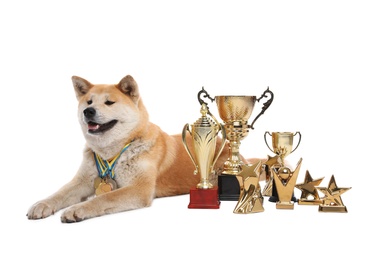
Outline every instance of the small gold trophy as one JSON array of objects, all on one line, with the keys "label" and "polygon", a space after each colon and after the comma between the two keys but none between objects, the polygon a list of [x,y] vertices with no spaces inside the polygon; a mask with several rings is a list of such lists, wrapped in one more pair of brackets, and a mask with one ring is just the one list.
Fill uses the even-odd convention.
[{"label": "small gold trophy", "polygon": [[[253,96],[216,96],[215,98],[220,118],[224,121],[226,137],[229,142],[229,155],[228,159],[224,164],[223,170],[218,177],[218,181],[220,192],[220,200],[238,200],[240,192],[240,188],[236,176],[241,171],[241,167],[244,163],[241,158],[239,150],[241,142],[248,134],[250,129],[254,129],[253,126],[258,118],[268,109],[272,102],[275,95],[267,88],[261,96],[260,98]],[[267,93],[270,95],[269,99],[264,103],[261,112],[258,114],[250,125],[248,123],[254,108],[256,101],[258,102],[262,99],[268,97]]]},{"label": "small gold trophy", "polygon": [[264,211],[263,204],[263,199],[259,182],[260,174],[261,162],[260,160],[257,164],[251,165],[244,164],[242,167],[242,171],[236,176],[239,182],[240,186],[240,194],[238,202],[233,212],[240,214],[244,214],[262,212]]},{"label": "small gold trophy", "polygon": [[276,204],[277,209],[294,209],[294,202],[292,202],[293,192],[300,169],[301,167],[302,159],[301,157],[296,168],[293,172],[287,167],[272,167],[273,176],[278,196],[278,200]]},{"label": "small gold trophy", "polygon": [[[301,133],[298,131],[294,133],[290,132],[272,132],[272,134],[269,133],[271,132],[266,131],[264,135],[264,139],[266,144],[270,151],[274,153],[282,159],[282,163],[284,166],[284,160],[287,156],[295,151],[298,147],[300,143],[301,139]],[[273,149],[271,149],[266,138],[267,134],[272,137],[272,145]],[[294,137],[298,135],[299,139],[297,144],[294,149],[293,148],[292,150]]]},{"label": "small gold trophy", "polygon": [[325,195],[322,201],[323,202],[319,207],[319,212],[331,212],[342,213],[346,213],[348,212],[346,207],[343,203],[341,196],[342,194],[351,189],[351,187],[346,188],[342,188],[338,187],[335,180],[334,175],[332,175],[327,188],[325,187],[317,187],[317,189]]},{"label": "small gold trophy", "polygon": [[301,190],[301,196],[299,200],[298,198],[298,204],[301,205],[319,205],[323,203],[322,199],[320,199],[316,186],[318,186],[324,178],[324,177],[317,179],[312,179],[312,178],[308,170],[306,172],[305,178],[303,183],[296,184],[296,186],[294,186],[300,190]]},{"label": "small gold trophy", "polygon": [[[201,105],[201,109],[200,111],[202,115],[195,123],[191,125],[191,131],[189,124],[186,124],[183,129],[182,134],[183,144],[195,167],[194,174],[200,174],[200,181],[196,187],[191,188],[190,193],[190,202],[187,208],[218,209],[220,205],[218,194],[218,187],[210,183],[210,174],[214,174],[213,168],[218,158],[224,147],[226,139],[226,134],[223,126],[217,122],[214,116],[210,112],[206,103],[201,99],[200,95],[204,94],[207,97],[211,98],[203,88],[198,94],[198,98]],[[194,154],[190,151],[186,141],[186,132],[188,131],[192,137]],[[216,138],[220,130],[222,133],[222,142],[216,156],[215,154],[216,144]]]},{"label": "small gold trophy", "polygon": [[[271,170],[272,167],[277,168],[285,167],[285,163],[284,161],[287,156],[295,151],[298,147],[300,143],[301,139],[301,134],[299,131],[294,133],[290,132],[272,132],[272,134],[267,131],[264,135],[264,139],[267,146],[275,155],[274,157],[268,156],[268,160],[264,164],[266,175],[266,183],[263,190],[262,194],[265,196],[270,196],[269,201],[274,202],[278,201],[278,197],[277,192],[274,186],[273,174]],[[272,145],[273,149],[271,149],[268,143],[267,139],[267,135],[271,136],[272,140]],[[293,141],[296,136],[300,137],[299,138],[298,143],[293,150]],[[296,199],[293,195],[292,201],[296,201]]]}]

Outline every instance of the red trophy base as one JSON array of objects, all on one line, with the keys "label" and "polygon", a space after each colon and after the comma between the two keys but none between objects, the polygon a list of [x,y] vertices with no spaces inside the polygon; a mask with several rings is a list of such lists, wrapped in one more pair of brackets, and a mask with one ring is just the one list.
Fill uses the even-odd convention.
[{"label": "red trophy base", "polygon": [[190,202],[188,206],[188,208],[203,209],[219,209],[220,205],[220,202],[218,196],[218,187],[214,186],[216,187],[214,187],[210,189],[205,189],[191,188],[190,191]]}]

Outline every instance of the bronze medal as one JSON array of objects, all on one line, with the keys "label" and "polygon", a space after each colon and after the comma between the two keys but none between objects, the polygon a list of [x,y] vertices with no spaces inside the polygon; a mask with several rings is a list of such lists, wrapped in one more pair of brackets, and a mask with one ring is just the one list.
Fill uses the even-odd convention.
[{"label": "bronze medal", "polygon": [[117,189],[117,184],[115,180],[111,178],[108,178],[107,181],[107,183],[111,185],[111,190],[113,190]]}]

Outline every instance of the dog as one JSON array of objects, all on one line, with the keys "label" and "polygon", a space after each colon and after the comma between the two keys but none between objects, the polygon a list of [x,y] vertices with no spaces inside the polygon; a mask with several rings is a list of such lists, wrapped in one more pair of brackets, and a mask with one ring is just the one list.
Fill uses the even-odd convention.
[{"label": "dog", "polygon": [[[88,80],[73,75],[72,80],[78,104],[78,117],[86,142],[84,150],[82,163],[73,179],[50,196],[32,205],[27,214],[28,219],[43,219],[65,208],[61,216],[61,222],[66,223],[78,222],[103,215],[138,209],[151,206],[153,198],[188,194],[191,188],[198,184],[200,176],[194,174],[195,167],[183,144],[181,134],[169,135],[158,126],[150,121],[147,110],[142,101],[138,85],[132,76],[127,75],[117,84],[92,84]],[[219,157],[214,168],[218,171],[228,157],[228,151],[225,147]],[[187,142],[190,146],[192,142],[191,136],[187,135]],[[217,148],[221,142],[218,136],[217,141]]]}]

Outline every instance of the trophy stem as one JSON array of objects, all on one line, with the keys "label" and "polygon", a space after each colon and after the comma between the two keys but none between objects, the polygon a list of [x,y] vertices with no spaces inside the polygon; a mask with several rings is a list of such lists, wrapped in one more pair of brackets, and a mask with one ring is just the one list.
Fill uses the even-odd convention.
[{"label": "trophy stem", "polygon": [[209,189],[213,188],[213,186],[210,182],[209,179],[205,178],[201,178],[201,179],[200,183],[197,184],[197,188],[200,189]]},{"label": "trophy stem", "polygon": [[223,174],[236,175],[241,171],[241,165],[243,165],[243,163],[240,158],[240,154],[239,149],[241,143],[239,142],[241,141],[232,140],[231,142],[230,140],[229,151],[229,157],[227,161],[224,164]]}]

